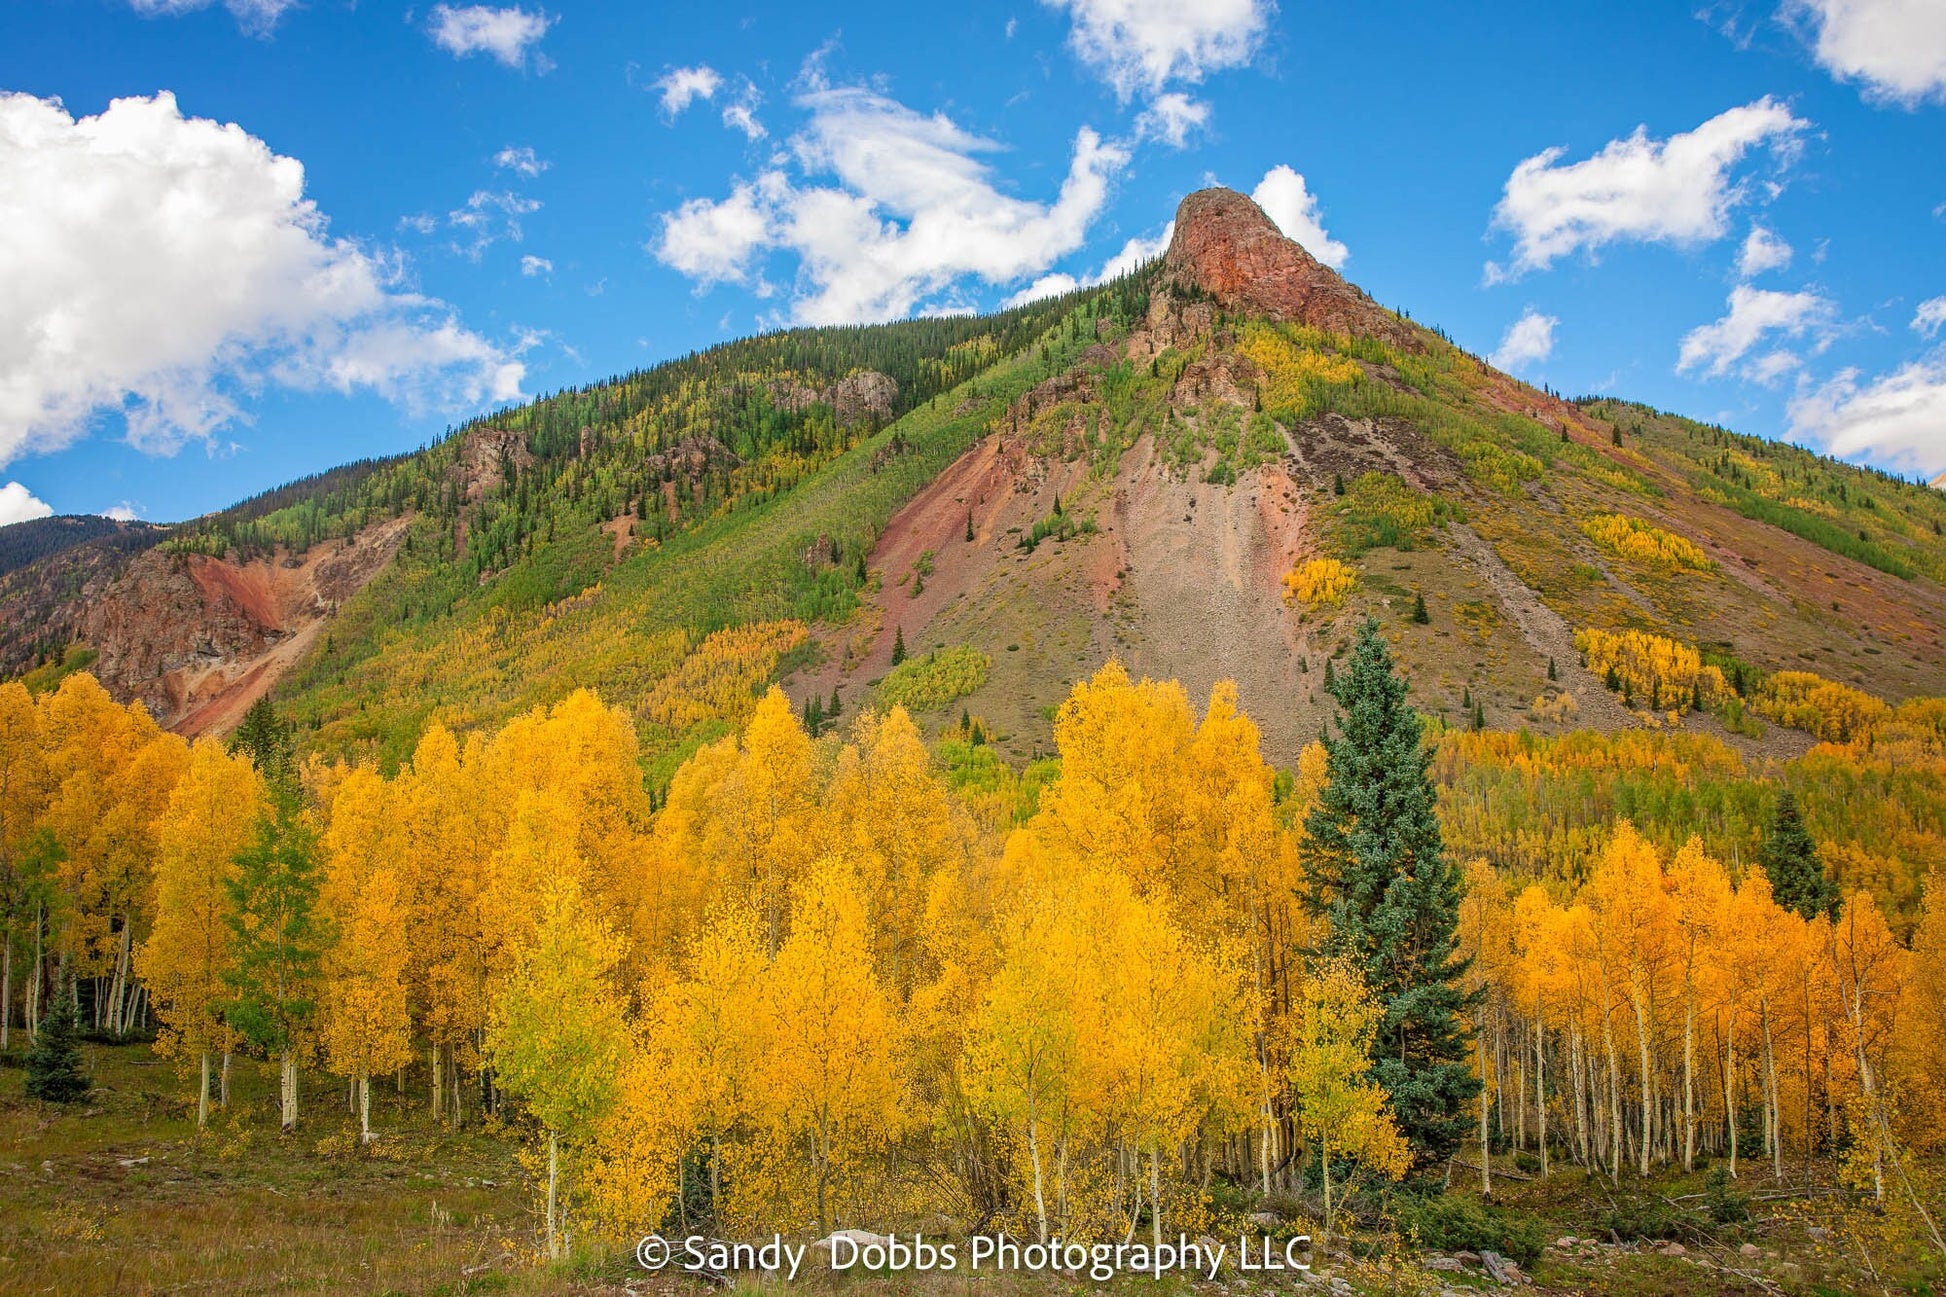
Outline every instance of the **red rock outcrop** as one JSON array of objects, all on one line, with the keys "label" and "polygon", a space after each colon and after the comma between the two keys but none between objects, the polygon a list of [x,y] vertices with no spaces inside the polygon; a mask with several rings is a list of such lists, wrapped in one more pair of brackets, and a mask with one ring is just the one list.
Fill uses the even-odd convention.
[{"label": "red rock outcrop", "polygon": [[1172,241],[1164,259],[1164,284],[1208,294],[1224,307],[1345,334],[1369,336],[1417,351],[1419,344],[1412,329],[1284,235],[1252,199],[1229,189],[1209,188],[1188,195],[1179,206]]}]

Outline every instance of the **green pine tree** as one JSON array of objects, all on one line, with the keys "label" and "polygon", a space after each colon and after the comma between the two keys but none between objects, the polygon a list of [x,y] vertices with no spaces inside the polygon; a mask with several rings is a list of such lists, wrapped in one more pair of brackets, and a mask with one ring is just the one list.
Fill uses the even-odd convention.
[{"label": "green pine tree", "polygon": [[1328,658],[1325,660],[1323,684],[1327,693],[1333,693],[1335,689],[1336,678],[1332,659]]},{"label": "green pine tree", "polygon": [[1781,792],[1765,837],[1756,856],[1770,881],[1776,903],[1809,919],[1821,912],[1836,914],[1840,900],[1838,889],[1826,875],[1815,844],[1803,822],[1794,793],[1787,789]]},{"label": "green pine tree", "polygon": [[279,716],[266,695],[258,699],[250,706],[230,741],[230,752],[246,754],[260,774],[274,787],[286,786],[294,780],[296,743],[293,725]]},{"label": "green pine tree", "polygon": [[48,1015],[41,1020],[32,1048],[26,1058],[25,1092],[27,1097],[55,1103],[73,1103],[85,1097],[91,1087],[83,1068],[74,1008],[72,983],[56,983]]},{"label": "green pine tree", "polygon": [[233,934],[234,964],[223,976],[233,998],[223,1005],[224,1020],[265,1056],[277,1058],[280,1068],[280,1125],[287,1134],[295,1129],[298,1118],[297,1063],[305,1032],[316,1011],[323,935],[316,907],[322,877],[317,835],[306,819],[294,787],[278,790],[271,814],[259,823],[256,840],[236,855],[236,873],[226,882],[233,908],[227,921]]},{"label": "green pine tree", "polygon": [[966,517],[965,533],[964,537],[965,541],[970,542],[974,540],[975,536],[972,517],[970,511]]},{"label": "green pine tree", "polygon": [[1481,1090],[1469,1067],[1469,1032],[1463,1016],[1478,998],[1461,987],[1468,963],[1456,955],[1461,875],[1444,852],[1420,718],[1406,703],[1407,683],[1396,673],[1375,619],[1360,629],[1349,667],[1331,693],[1342,709],[1336,732],[1324,734],[1328,782],[1305,824],[1306,901],[1314,912],[1328,916],[1330,933],[1324,954],[1353,957],[1385,1011],[1373,1051],[1372,1079],[1386,1090],[1422,1181],[1438,1176],[1467,1133],[1466,1108]]},{"label": "green pine tree", "polygon": [[1346,493],[1346,486],[1341,473],[1334,473],[1333,494],[1338,497],[1343,497]]},{"label": "green pine tree", "polygon": [[907,653],[903,636],[902,627],[895,628],[895,639],[892,651],[891,664],[896,667],[906,661]]},{"label": "green pine tree", "polygon": [[1471,717],[1472,727],[1475,731],[1483,730],[1485,721],[1483,707],[1479,700],[1475,698]]},{"label": "green pine tree", "polygon": [[834,684],[829,700],[825,708],[825,717],[827,722],[835,720],[841,713],[842,707],[840,699],[838,686]]},{"label": "green pine tree", "polygon": [[1548,665],[1547,678],[1550,682],[1557,681],[1558,677],[1555,658],[1550,656]]},{"label": "green pine tree", "polygon": [[1424,625],[1429,623],[1430,619],[1428,610],[1422,592],[1415,594],[1415,600],[1411,616],[1411,620],[1416,624]]}]

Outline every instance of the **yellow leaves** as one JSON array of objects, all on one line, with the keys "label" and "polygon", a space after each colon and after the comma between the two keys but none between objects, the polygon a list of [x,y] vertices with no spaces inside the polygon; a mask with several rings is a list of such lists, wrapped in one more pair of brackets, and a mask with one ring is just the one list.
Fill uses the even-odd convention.
[{"label": "yellow leaves", "polygon": [[1236,351],[1257,365],[1264,375],[1259,391],[1261,408],[1289,424],[1302,417],[1308,409],[1309,394],[1315,387],[1340,385],[1361,379],[1363,372],[1357,362],[1346,356],[1328,355],[1321,349],[1325,337],[1312,331],[1292,329],[1255,321],[1246,324]]},{"label": "yellow leaves", "polygon": [[1304,981],[1289,1067],[1299,1123],[1305,1134],[1322,1142],[1324,1158],[1348,1155],[1387,1178],[1399,1179],[1410,1166],[1410,1152],[1389,1111],[1389,1100],[1383,1089],[1368,1079],[1372,1047],[1383,1010],[1349,959],[1321,962]]},{"label": "yellow leaves", "polygon": [[651,722],[679,732],[715,718],[738,726],[751,715],[756,690],[772,676],[779,658],[803,642],[809,633],[799,621],[786,621],[756,623],[712,632],[673,671],[658,681],[643,703],[642,715]]},{"label": "yellow leaves", "polygon": [[1357,587],[1357,576],[1354,570],[1339,560],[1320,556],[1300,563],[1282,578],[1287,602],[1299,602],[1310,608],[1336,607]]},{"label": "yellow leaves", "polygon": [[161,1044],[165,1053],[203,1054],[221,1049],[227,1036],[221,1020],[221,1002],[226,996],[222,975],[232,964],[229,918],[234,908],[227,886],[235,871],[233,856],[249,842],[265,798],[262,783],[247,759],[229,756],[213,739],[203,739],[192,749],[187,769],[171,791],[156,833],[154,928],[135,959],[138,973],[149,985],[166,1032]]},{"label": "yellow leaves", "polygon": [[958,645],[940,649],[906,661],[891,670],[879,684],[877,694],[880,704],[889,707],[904,707],[920,711],[936,710],[957,699],[973,693],[985,684],[991,665],[991,657],[970,646]]},{"label": "yellow leaves", "polygon": [[1841,743],[1864,735],[1893,716],[1892,709],[1881,700],[1862,691],[1804,671],[1782,671],[1765,677],[1751,701],[1752,710],[1778,723],[1809,731],[1824,740]]},{"label": "yellow leaves", "polygon": [[1700,547],[1683,537],[1668,532],[1640,519],[1620,514],[1597,514],[1583,520],[1581,530],[1603,550],[1639,564],[1665,571],[1689,570],[1706,571],[1713,569],[1714,563]]},{"label": "yellow leaves", "polygon": [[1696,649],[1665,637],[1638,631],[1613,632],[1592,628],[1577,632],[1575,641],[1589,669],[1636,706],[1645,706],[1652,711],[1685,711],[1699,700],[1706,710],[1720,705],[1734,696],[1719,667],[1704,664]]},{"label": "yellow leaves", "polygon": [[399,836],[397,789],[366,767],[349,773],[337,788],[324,841],[327,868],[320,898],[322,914],[334,938],[324,958],[325,987],[320,1030],[328,1066],[338,1075],[359,1080],[397,1068],[410,1058],[410,1019],[407,1008],[405,974],[409,949],[407,905],[398,872]]}]

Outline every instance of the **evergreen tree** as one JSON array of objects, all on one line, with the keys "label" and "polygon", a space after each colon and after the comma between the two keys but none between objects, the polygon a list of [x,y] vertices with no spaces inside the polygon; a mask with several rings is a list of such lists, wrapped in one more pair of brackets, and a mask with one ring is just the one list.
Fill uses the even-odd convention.
[{"label": "evergreen tree", "polygon": [[1557,681],[1558,677],[1556,663],[1554,657],[1550,656],[1548,667],[1547,678],[1550,682]]},{"label": "evergreen tree", "polygon": [[975,536],[972,516],[970,512],[966,516],[965,534],[964,537],[965,541],[970,542],[974,540]]},{"label": "evergreen tree", "polygon": [[1346,493],[1346,488],[1344,480],[1341,473],[1334,473],[1333,490],[1334,496],[1343,497]]},{"label": "evergreen tree", "polygon": [[890,664],[897,666],[906,661],[907,653],[903,637],[902,627],[895,628],[895,637]]},{"label": "evergreen tree", "polygon": [[1794,793],[1786,789],[1780,794],[1767,834],[1756,855],[1770,882],[1776,903],[1809,919],[1821,912],[1836,913],[1840,900],[1838,889],[1826,875],[1814,842],[1803,823]]},{"label": "evergreen tree", "polygon": [[56,984],[49,1013],[41,1022],[32,1047],[26,1058],[25,1092],[28,1097],[63,1104],[78,1101],[89,1092],[90,1082],[83,1070],[74,1008],[72,983]]},{"label": "evergreen tree", "polygon": [[250,706],[230,741],[230,752],[246,754],[258,771],[272,787],[283,787],[295,779],[295,728],[279,716],[267,696],[260,698]]},{"label": "evergreen tree", "polygon": [[825,708],[825,718],[827,722],[834,721],[841,713],[842,708],[839,693],[838,686],[834,684],[829,700]]},{"label": "evergreen tree", "polygon": [[1373,1051],[1372,1078],[1388,1092],[1420,1178],[1436,1176],[1467,1133],[1463,1111],[1481,1090],[1468,1065],[1469,1033],[1462,1016],[1477,997],[1461,987],[1468,961],[1456,956],[1461,874],[1444,853],[1419,716],[1406,704],[1407,682],[1396,673],[1376,621],[1368,619],[1359,633],[1348,670],[1330,691],[1342,710],[1336,734],[1324,734],[1328,781],[1305,825],[1304,859],[1310,908],[1329,918],[1330,932],[1324,954],[1352,958],[1385,1010]]},{"label": "evergreen tree", "polygon": [[1411,616],[1411,620],[1416,624],[1424,625],[1429,623],[1430,619],[1427,607],[1422,592],[1415,594],[1415,601]]},{"label": "evergreen tree", "polygon": [[272,812],[260,822],[255,841],[235,855],[236,871],[227,883],[233,909],[227,920],[233,934],[233,965],[222,975],[233,998],[222,1007],[224,1020],[252,1045],[280,1064],[280,1127],[287,1133],[295,1129],[298,1117],[297,1060],[304,1033],[315,1014],[323,936],[316,911],[321,875],[316,834],[305,820],[294,788],[278,791]]}]

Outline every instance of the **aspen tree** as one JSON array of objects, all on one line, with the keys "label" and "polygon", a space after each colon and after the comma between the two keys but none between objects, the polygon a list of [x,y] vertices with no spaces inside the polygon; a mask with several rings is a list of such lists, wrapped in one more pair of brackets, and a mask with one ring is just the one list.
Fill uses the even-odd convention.
[{"label": "aspen tree", "polygon": [[1371,1080],[1372,1052],[1383,1009],[1361,979],[1354,961],[1341,957],[1320,962],[1304,985],[1291,1064],[1291,1076],[1302,1130],[1316,1145],[1324,1197],[1324,1229],[1327,1243],[1335,1225],[1331,1164],[1334,1155],[1350,1158],[1391,1179],[1401,1178],[1411,1166],[1411,1153],[1390,1112],[1385,1091]]},{"label": "aspen tree", "polygon": [[361,767],[347,776],[333,798],[331,824],[326,836],[327,867],[321,900],[334,939],[324,960],[326,991],[321,1024],[327,1066],[353,1086],[362,1142],[370,1142],[370,1079],[404,1066],[410,1059],[410,1023],[404,978],[409,952],[406,909],[396,867],[398,822],[395,790],[371,771]]},{"label": "aspen tree", "polygon": [[213,1054],[227,1054],[233,1037],[221,1014],[228,993],[225,978],[234,963],[233,936],[235,857],[246,844],[264,807],[263,781],[246,759],[230,756],[213,740],[200,740],[191,752],[189,767],[173,791],[157,831],[155,924],[136,956],[137,971],[151,989],[164,1028],[157,1049],[166,1056],[196,1059],[199,1070],[198,1128],[207,1125]]}]

